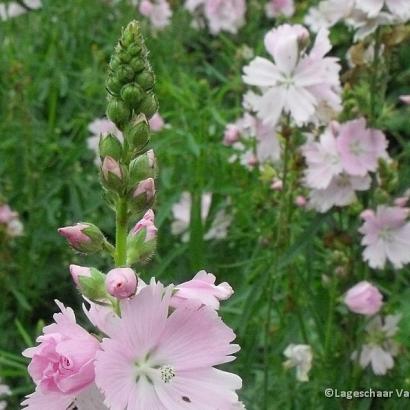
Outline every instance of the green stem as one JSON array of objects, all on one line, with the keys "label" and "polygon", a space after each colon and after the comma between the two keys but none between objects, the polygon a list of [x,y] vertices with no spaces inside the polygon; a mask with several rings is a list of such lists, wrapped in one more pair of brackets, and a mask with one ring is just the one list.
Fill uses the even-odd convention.
[{"label": "green stem", "polygon": [[263,387],[264,399],[264,408],[268,410],[270,405],[269,398],[269,380],[270,376],[269,367],[269,363],[271,347],[270,334],[271,320],[273,304],[273,291],[274,277],[278,271],[278,263],[279,259],[278,255],[282,244],[286,242],[287,235],[282,233],[283,224],[282,218],[286,215],[287,195],[287,182],[290,151],[289,143],[290,136],[286,134],[285,141],[282,177],[283,185],[278,217],[276,226],[275,251],[274,264],[268,274],[267,293],[268,303],[265,322],[264,347],[264,383]]},{"label": "green stem", "polygon": [[127,246],[128,224],[128,215],[127,202],[125,198],[120,198],[117,203],[116,212],[116,240],[115,259],[115,263],[117,267],[126,265],[127,260]]}]

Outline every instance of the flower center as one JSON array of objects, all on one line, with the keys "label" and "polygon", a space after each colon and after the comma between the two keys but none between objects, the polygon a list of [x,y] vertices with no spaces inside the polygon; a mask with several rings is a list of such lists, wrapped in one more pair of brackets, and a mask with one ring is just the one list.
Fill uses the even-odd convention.
[{"label": "flower center", "polygon": [[169,383],[175,376],[175,369],[170,366],[169,366],[165,365],[167,366],[162,366],[159,370],[161,375],[161,379],[165,382],[163,383]]},{"label": "flower center", "polygon": [[360,141],[356,141],[358,140],[351,142],[349,145],[350,150],[353,155],[359,156],[363,154],[365,152],[362,145],[361,146]]},{"label": "flower center", "polygon": [[381,239],[387,242],[391,242],[393,240],[393,236],[392,231],[389,227],[384,227],[379,231],[379,235],[380,239]]},{"label": "flower center", "polygon": [[293,77],[288,75],[282,74],[282,79],[281,77],[280,84],[282,85],[286,88],[288,89],[296,84]]}]

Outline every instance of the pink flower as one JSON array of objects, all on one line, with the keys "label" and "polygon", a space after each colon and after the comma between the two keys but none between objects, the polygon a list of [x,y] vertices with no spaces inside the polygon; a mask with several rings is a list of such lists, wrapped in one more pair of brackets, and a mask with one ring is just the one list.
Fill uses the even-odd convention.
[{"label": "pink flower", "polygon": [[302,152],[306,160],[307,166],[305,173],[305,182],[308,187],[316,189],[324,189],[328,187],[333,177],[340,175],[343,170],[337,146],[336,136],[334,130],[334,126],[330,125],[325,129],[318,142],[313,141],[307,143],[302,146]]},{"label": "pink flower", "polygon": [[223,141],[225,145],[231,145],[238,141],[240,137],[240,131],[237,125],[235,124],[227,124],[224,134],[224,139]]},{"label": "pink flower", "polygon": [[149,123],[150,127],[153,132],[158,132],[162,130],[165,126],[165,124],[164,120],[161,115],[158,112],[154,114],[154,115],[149,121]]},{"label": "pink flower", "polygon": [[158,229],[156,228],[154,223],[155,217],[155,215],[152,209],[149,209],[145,214],[143,218],[139,221],[137,223],[131,231],[132,236],[137,234],[143,230],[145,230],[145,237],[144,242],[147,242],[155,238],[157,234]]},{"label": "pink flower", "polygon": [[355,286],[348,290],[344,298],[344,302],[351,311],[359,314],[366,315],[373,315],[378,313],[383,303],[383,297],[379,290],[373,285],[366,281],[362,281],[355,285]]},{"label": "pink flower", "polygon": [[246,4],[245,0],[205,0],[204,10],[206,19],[207,18],[211,34],[217,34],[222,31],[226,31],[235,35],[245,22]]},{"label": "pink flower", "polygon": [[169,4],[167,0],[152,0],[154,1],[147,0],[143,0],[139,6],[139,11],[143,16],[148,17],[153,27],[159,29],[163,29],[170,24],[170,20],[172,16],[172,12]]},{"label": "pink flower", "polygon": [[112,174],[121,179],[123,178],[123,174],[120,165],[116,160],[111,157],[108,156],[104,158],[101,169],[104,177],[106,180],[109,178],[109,174]]},{"label": "pink flower", "polygon": [[18,216],[17,212],[11,210],[11,209],[8,204],[4,204],[0,206],[0,223],[3,224],[7,224],[18,217]]},{"label": "pink flower", "polygon": [[279,179],[275,178],[272,182],[271,185],[271,189],[277,191],[282,191],[283,187],[283,181]]},{"label": "pink flower", "polygon": [[[43,335],[38,338],[39,345],[25,350],[22,355],[31,359],[28,369],[30,375],[37,386],[35,392],[22,403],[31,410],[42,410],[46,408],[58,410],[66,408],[78,394],[92,384],[95,376],[94,363],[96,353],[99,349],[99,341],[76,323],[74,313],[71,308],[66,308],[60,302],[56,302],[62,312],[54,315],[55,323],[47,326],[43,329]],[[48,401],[49,405],[43,406]]]},{"label": "pink flower", "polygon": [[265,10],[267,17],[272,18],[277,17],[275,16],[282,15],[287,17],[291,17],[294,13],[295,9],[293,0],[270,0],[266,3],[265,8]]},{"label": "pink flower", "polygon": [[154,198],[155,194],[155,183],[153,178],[148,178],[144,180],[140,182],[139,182],[135,190],[134,189],[133,197],[136,198],[141,195],[145,194],[147,199],[147,201],[149,201]]},{"label": "pink flower", "polygon": [[175,287],[176,291],[174,295],[171,299],[171,306],[176,307],[182,306],[187,301],[196,301],[203,305],[208,306],[214,309],[219,309],[220,304],[220,300],[226,300],[233,294],[233,290],[227,282],[224,282],[218,285],[215,285],[216,277],[212,274],[203,270],[198,272],[192,280],[183,283]]},{"label": "pink flower", "polygon": [[343,167],[348,174],[356,176],[364,176],[369,172],[373,172],[377,170],[379,158],[387,158],[387,141],[383,133],[379,130],[366,128],[366,122],[364,118],[343,123],[340,129],[340,133],[337,140],[337,146],[340,154]]},{"label": "pink flower", "polygon": [[410,222],[406,222],[408,215],[408,210],[400,207],[394,207],[378,206],[376,212],[368,211],[362,215],[365,222],[358,231],[364,235],[361,242],[365,247],[363,254],[364,260],[368,262],[370,267],[375,268],[384,268],[387,259],[393,264],[394,268],[398,269],[403,267],[403,265],[410,262]]},{"label": "pink flower", "polygon": [[102,343],[102,350],[97,354],[96,367],[96,383],[105,396],[105,404],[112,409],[181,409],[187,407],[194,409],[204,409],[204,400],[208,409],[228,409],[239,401],[235,391],[241,387],[241,379],[236,375],[219,370],[213,367],[233,360],[232,354],[238,351],[239,347],[230,343],[235,339],[234,332],[223,323],[214,310],[206,306],[196,309],[177,308],[170,314],[171,287],[165,288],[159,283],[152,282],[134,298],[121,301],[121,317],[118,327]]},{"label": "pink flower", "polygon": [[275,127],[282,113],[289,113],[298,126],[315,120],[318,107],[324,103],[335,111],[340,111],[341,107],[339,74],[340,68],[336,58],[324,56],[330,51],[331,47],[327,31],[323,30],[318,33],[314,45],[308,54],[304,52],[309,36],[308,31],[302,26],[285,24],[268,32],[265,37],[265,49],[273,56],[274,63],[265,58],[257,57],[248,65],[244,69],[243,79],[246,84],[259,87],[261,94],[258,98],[253,98],[253,109],[265,124]]},{"label": "pink flower", "polygon": [[89,225],[84,223],[77,223],[76,225],[59,228],[58,231],[60,235],[66,238],[70,245],[75,248],[81,247],[82,244],[90,242],[91,238],[82,232],[85,229],[89,227]]},{"label": "pink flower", "polygon": [[136,293],[137,287],[137,276],[135,272],[130,268],[116,268],[109,271],[106,277],[106,281],[105,281],[107,292],[111,295],[119,299],[123,299],[128,298],[132,296]]},{"label": "pink flower", "polygon": [[87,277],[91,277],[91,270],[89,267],[85,267],[73,264],[72,263],[69,267],[70,273],[74,282],[78,287],[79,283],[79,277],[82,276]]}]

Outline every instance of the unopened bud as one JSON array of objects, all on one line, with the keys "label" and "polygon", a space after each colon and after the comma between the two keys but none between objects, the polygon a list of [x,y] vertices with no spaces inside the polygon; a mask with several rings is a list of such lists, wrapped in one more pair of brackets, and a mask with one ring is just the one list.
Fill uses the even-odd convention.
[{"label": "unopened bud", "polygon": [[141,112],[145,114],[145,116],[149,119],[157,112],[159,107],[158,102],[154,94],[146,94],[140,105],[140,108]]},{"label": "unopened bud", "polygon": [[131,161],[129,168],[129,183],[133,186],[139,182],[148,178],[155,178],[156,174],[156,162],[155,155],[153,150],[150,150],[143,154],[139,156],[135,159]]},{"label": "unopened bud", "polygon": [[117,78],[112,75],[111,75],[107,78],[106,82],[106,86],[111,93],[114,94],[119,95],[121,90],[123,86],[122,82],[120,82]]},{"label": "unopened bud", "polygon": [[275,179],[272,181],[271,188],[272,189],[278,191],[282,191],[283,187],[283,181],[279,179]]},{"label": "unopened bud", "polygon": [[132,296],[136,293],[137,289],[137,284],[138,282],[136,273],[130,268],[115,268],[108,272],[105,282],[106,289],[109,294],[119,299],[123,299],[128,298]]},{"label": "unopened bud", "polygon": [[138,152],[145,147],[149,140],[149,125],[147,120],[144,114],[140,114],[128,125],[124,131],[124,135],[126,140],[133,151]]},{"label": "unopened bud", "polygon": [[306,206],[307,202],[306,198],[303,196],[300,195],[295,198],[295,202],[296,206],[300,207],[302,208]]},{"label": "unopened bud", "polygon": [[102,158],[106,157],[110,157],[118,161],[121,157],[123,148],[121,143],[115,135],[111,134],[106,135],[101,135],[99,143],[99,154]]},{"label": "unopened bud", "polygon": [[127,247],[127,264],[130,265],[137,262],[143,262],[151,258],[155,251],[156,247],[156,243],[157,229],[154,222],[155,218],[154,212],[151,209],[146,212],[144,216],[134,227],[130,232],[128,236]]},{"label": "unopened bud", "polygon": [[58,231],[62,236],[66,238],[70,246],[76,250],[83,253],[94,253],[99,251],[103,249],[103,246],[106,240],[99,228],[92,224],[88,223],[79,223],[75,225],[59,228]]},{"label": "unopened bud", "polygon": [[132,193],[131,205],[135,210],[139,212],[152,206],[155,196],[155,183],[153,178],[148,178],[138,183],[138,184]]},{"label": "unopened bud", "polygon": [[138,74],[136,80],[141,87],[145,90],[149,90],[152,89],[155,83],[155,79],[154,75],[151,71],[147,70],[145,70]]},{"label": "unopened bud", "polygon": [[115,75],[118,80],[124,84],[128,82],[133,80],[135,74],[133,68],[127,65],[120,65],[115,71]]},{"label": "unopened bud", "polygon": [[78,275],[78,288],[84,297],[94,302],[108,302],[110,297],[106,290],[105,284],[106,276],[95,268],[89,268],[90,275]]},{"label": "unopened bud", "polygon": [[136,109],[141,100],[143,96],[143,92],[138,84],[134,83],[129,83],[124,86],[121,90],[121,97],[126,104],[130,109]]},{"label": "unopened bud", "polygon": [[79,284],[79,277],[82,276],[87,277],[91,277],[91,269],[88,267],[83,267],[78,265],[72,264],[69,267],[70,273],[74,282],[78,288]]},{"label": "unopened bud", "polygon": [[108,103],[106,112],[109,119],[116,124],[117,128],[122,129],[124,125],[129,119],[131,114],[131,110],[127,106],[122,100],[115,98],[111,98]]},{"label": "unopened bud", "polygon": [[102,178],[103,185],[109,190],[117,192],[122,192],[125,186],[125,182],[124,171],[120,164],[114,159],[110,157],[105,157],[102,164],[101,168]]}]

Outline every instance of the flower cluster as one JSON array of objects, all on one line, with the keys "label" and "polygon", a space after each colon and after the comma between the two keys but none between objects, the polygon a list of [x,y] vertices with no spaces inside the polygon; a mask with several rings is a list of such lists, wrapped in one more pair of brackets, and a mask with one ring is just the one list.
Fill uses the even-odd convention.
[{"label": "flower cluster", "polygon": [[398,24],[404,23],[410,19],[410,3],[406,1],[388,0],[350,0],[342,2],[335,0],[325,0],[320,2],[318,6],[311,8],[305,19],[305,23],[314,31],[318,31],[323,28],[328,28],[334,25],[340,21],[346,22],[355,32],[355,40],[361,40],[374,32],[380,26]]},{"label": "flower cluster", "polygon": [[310,189],[310,206],[320,212],[325,212],[334,206],[342,207],[353,203],[356,199],[355,191],[364,191],[369,189],[371,184],[370,173],[377,172],[379,160],[388,160],[387,147],[387,140],[381,131],[367,127],[364,117],[341,124],[333,121],[320,136],[319,141],[309,141],[302,148],[302,152],[306,160],[307,166],[304,178],[305,185]]},{"label": "flower cluster", "polygon": [[[59,232],[73,249],[84,254],[107,253],[114,258],[115,265],[106,274],[93,267],[70,264],[70,273],[74,283],[84,300],[84,312],[95,329],[91,334],[77,323],[73,310],[56,301],[61,313],[54,314],[54,323],[45,327],[37,340],[38,345],[24,350],[23,355],[31,360],[27,370],[36,386],[34,392],[26,397],[22,404],[26,410],[66,410],[74,406],[80,410],[107,409],[129,410],[164,409],[226,409],[245,408],[239,401],[236,391],[241,388],[242,382],[237,375],[220,370],[216,366],[232,361],[240,346],[232,343],[236,335],[222,320],[217,311],[221,300],[227,300],[234,292],[227,282],[216,285],[216,276],[205,271],[198,272],[192,280],[176,285],[166,286],[152,278],[147,285],[141,277],[143,267],[156,251],[157,231],[154,212],[151,208],[154,202],[156,167],[154,152],[147,147],[150,139],[150,125],[146,118],[152,118],[159,107],[153,91],[154,77],[147,58],[147,51],[137,22],[131,22],[124,30],[110,63],[107,85],[109,96],[107,115],[110,120],[100,120],[92,126],[100,132],[99,153],[101,160],[101,180],[108,203],[116,212],[116,242],[113,246],[96,225],[86,222],[60,228]],[[219,216],[218,225],[213,228],[215,237],[221,236],[223,222]],[[138,220],[130,230],[129,225],[134,217]]]}]

